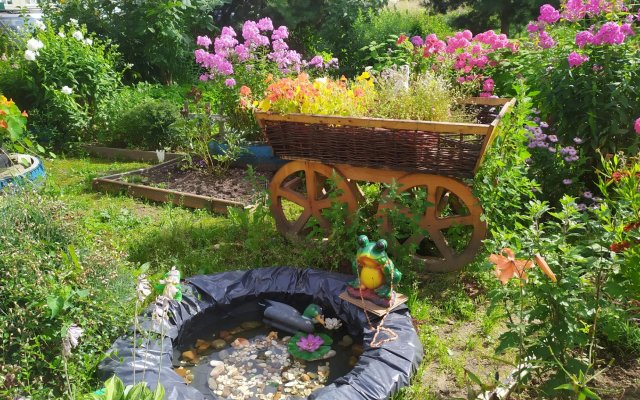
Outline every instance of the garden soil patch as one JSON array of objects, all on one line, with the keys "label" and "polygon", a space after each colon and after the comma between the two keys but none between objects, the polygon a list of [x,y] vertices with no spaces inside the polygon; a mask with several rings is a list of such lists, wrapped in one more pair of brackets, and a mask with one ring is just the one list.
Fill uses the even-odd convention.
[{"label": "garden soil patch", "polygon": [[130,183],[138,184],[205,196],[248,204],[262,191],[266,189],[273,173],[264,171],[255,171],[255,179],[249,179],[245,169],[237,168],[231,168],[222,175],[217,175],[201,169],[187,169],[180,163],[174,163],[162,168],[157,168],[123,176],[118,180]]}]

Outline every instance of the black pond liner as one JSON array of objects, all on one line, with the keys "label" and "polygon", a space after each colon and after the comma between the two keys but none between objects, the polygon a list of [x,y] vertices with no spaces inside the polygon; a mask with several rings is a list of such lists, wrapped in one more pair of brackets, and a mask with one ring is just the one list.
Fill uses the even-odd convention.
[{"label": "black pond liner", "polygon": [[[218,397],[210,397],[187,385],[173,370],[173,345],[183,342],[182,337],[191,337],[190,332],[197,317],[215,310],[233,315],[234,308],[244,303],[269,299],[289,303],[300,309],[312,302],[322,306],[325,316],[340,318],[351,336],[363,336],[364,351],[355,367],[347,374],[311,394],[308,398],[314,400],[377,400],[387,398],[410,382],[410,378],[422,360],[423,349],[406,306],[399,306],[386,317],[385,326],[396,332],[398,336],[396,340],[385,343],[379,348],[368,347],[374,333],[370,328],[363,310],[337,297],[345,290],[346,284],[352,277],[346,275],[309,269],[301,269],[285,267],[274,267],[246,271],[234,271],[188,278],[183,286],[183,299],[180,303],[171,302],[172,316],[164,328],[165,339],[161,348],[159,339],[147,345],[134,348],[131,336],[120,337],[113,345],[107,357],[98,366],[99,377],[105,380],[115,374],[127,385],[134,383],[134,369],[137,383],[143,379],[153,388],[158,381],[162,383],[168,400],[204,400]],[[152,330],[152,325],[149,308],[140,319],[141,327]],[[371,320],[375,325],[380,319],[376,317]],[[135,365],[133,361],[134,349],[136,353]],[[160,360],[162,368],[158,371]]]}]

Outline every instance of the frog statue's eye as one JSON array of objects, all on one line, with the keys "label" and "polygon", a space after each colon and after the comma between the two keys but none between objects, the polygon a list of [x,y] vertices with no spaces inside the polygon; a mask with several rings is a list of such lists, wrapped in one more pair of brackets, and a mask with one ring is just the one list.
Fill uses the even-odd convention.
[{"label": "frog statue's eye", "polygon": [[381,239],[377,241],[374,247],[376,251],[381,252],[387,249],[387,241],[383,239]]},{"label": "frog statue's eye", "polygon": [[367,245],[369,242],[369,240],[367,236],[365,235],[360,235],[357,240],[358,245],[359,247],[363,247]]}]

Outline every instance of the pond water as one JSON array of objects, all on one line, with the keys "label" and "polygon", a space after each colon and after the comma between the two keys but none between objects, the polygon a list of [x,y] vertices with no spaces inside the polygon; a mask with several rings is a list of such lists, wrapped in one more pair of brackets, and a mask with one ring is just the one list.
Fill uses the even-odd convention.
[{"label": "pond water", "polygon": [[196,318],[177,340],[177,345],[174,349],[174,368],[193,387],[211,399],[278,399],[283,400],[304,399],[315,390],[348,373],[357,362],[362,350],[361,338],[355,340],[346,334],[344,327],[330,332],[317,325],[317,332],[324,332],[333,338],[331,358],[314,361],[295,360],[286,350],[292,334],[268,327],[262,323],[262,307],[256,302],[241,305],[225,312],[209,312]]}]

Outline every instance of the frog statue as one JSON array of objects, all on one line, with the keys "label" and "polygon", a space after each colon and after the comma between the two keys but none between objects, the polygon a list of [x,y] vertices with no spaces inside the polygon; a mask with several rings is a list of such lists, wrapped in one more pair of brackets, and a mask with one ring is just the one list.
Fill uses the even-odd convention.
[{"label": "frog statue", "polygon": [[361,235],[357,239],[358,249],[352,265],[353,272],[357,277],[347,285],[347,291],[350,296],[358,299],[362,298],[381,306],[388,307],[391,301],[392,293],[391,284],[396,285],[401,281],[402,273],[395,266],[393,262],[388,256],[386,252],[387,244],[386,240],[381,239],[376,242],[370,242],[367,236]]}]

